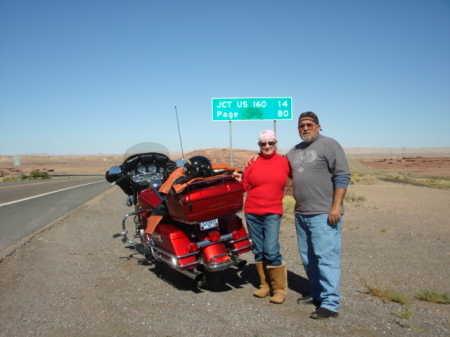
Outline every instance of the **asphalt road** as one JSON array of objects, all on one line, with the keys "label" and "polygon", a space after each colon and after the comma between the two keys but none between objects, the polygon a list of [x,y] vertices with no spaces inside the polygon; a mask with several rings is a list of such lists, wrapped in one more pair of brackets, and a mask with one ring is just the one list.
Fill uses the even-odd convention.
[{"label": "asphalt road", "polygon": [[93,198],[94,197],[112,187],[102,176],[89,176],[91,177],[61,178],[38,181],[27,181],[12,183],[1,183],[0,188],[0,252],[15,244],[43,227]]}]

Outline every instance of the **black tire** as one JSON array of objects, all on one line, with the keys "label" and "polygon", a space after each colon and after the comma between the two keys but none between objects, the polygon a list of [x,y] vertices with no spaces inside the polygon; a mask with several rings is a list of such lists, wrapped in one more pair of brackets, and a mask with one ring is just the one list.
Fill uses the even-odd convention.
[{"label": "black tire", "polygon": [[201,287],[205,289],[212,289],[217,287],[221,281],[222,271],[211,272],[205,270],[203,274],[202,282]]}]

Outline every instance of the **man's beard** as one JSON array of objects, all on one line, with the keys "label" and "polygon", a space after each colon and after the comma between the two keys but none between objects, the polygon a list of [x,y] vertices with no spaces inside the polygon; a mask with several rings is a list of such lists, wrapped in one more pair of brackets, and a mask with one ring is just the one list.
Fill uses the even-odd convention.
[{"label": "man's beard", "polygon": [[313,141],[312,136],[311,134],[303,134],[303,135],[301,134],[300,136],[302,140],[306,143],[311,143]]}]

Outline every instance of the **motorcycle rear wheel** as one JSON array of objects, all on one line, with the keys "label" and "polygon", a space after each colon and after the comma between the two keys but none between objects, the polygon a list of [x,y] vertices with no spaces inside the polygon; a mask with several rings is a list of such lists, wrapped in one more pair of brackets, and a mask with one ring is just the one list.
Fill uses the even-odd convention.
[{"label": "motorcycle rear wheel", "polygon": [[222,272],[223,271],[218,271],[212,272],[204,270],[199,286],[200,287],[206,289],[212,289],[218,286],[221,280]]}]

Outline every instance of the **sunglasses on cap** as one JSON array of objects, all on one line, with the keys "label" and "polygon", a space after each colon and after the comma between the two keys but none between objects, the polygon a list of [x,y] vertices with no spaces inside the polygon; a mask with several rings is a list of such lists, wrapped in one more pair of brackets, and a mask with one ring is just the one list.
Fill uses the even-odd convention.
[{"label": "sunglasses on cap", "polygon": [[261,146],[268,146],[266,145],[274,146],[276,143],[276,141],[270,141],[266,142],[260,142],[258,143],[260,147]]}]

